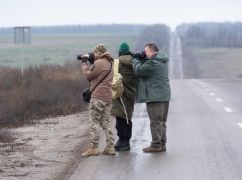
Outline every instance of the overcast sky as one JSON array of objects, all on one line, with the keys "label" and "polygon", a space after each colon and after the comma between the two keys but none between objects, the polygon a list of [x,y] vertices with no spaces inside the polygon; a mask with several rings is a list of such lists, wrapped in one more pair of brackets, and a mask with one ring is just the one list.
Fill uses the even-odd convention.
[{"label": "overcast sky", "polygon": [[232,21],[230,22],[242,21],[242,0],[165,0],[167,1],[161,0],[1,0],[0,5],[0,27],[27,26],[59,25],[88,24],[99,24],[122,23],[148,24],[159,23],[164,23],[173,28],[178,24],[184,22],[213,21]]}]

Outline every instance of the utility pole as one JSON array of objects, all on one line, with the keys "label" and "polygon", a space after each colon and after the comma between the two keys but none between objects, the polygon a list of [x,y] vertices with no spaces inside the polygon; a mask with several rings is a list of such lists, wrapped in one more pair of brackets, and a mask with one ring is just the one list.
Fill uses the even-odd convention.
[{"label": "utility pole", "polygon": [[31,27],[27,26],[20,26],[18,27],[14,27],[14,43],[16,44],[20,44],[21,46],[21,72],[23,78],[24,69],[23,54],[24,56],[23,50],[24,44],[31,44]]}]

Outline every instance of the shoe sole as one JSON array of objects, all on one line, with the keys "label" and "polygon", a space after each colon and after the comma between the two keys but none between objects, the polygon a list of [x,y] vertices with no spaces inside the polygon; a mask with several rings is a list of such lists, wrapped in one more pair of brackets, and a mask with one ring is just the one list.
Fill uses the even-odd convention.
[{"label": "shoe sole", "polygon": [[82,154],[83,157],[96,156],[100,155],[100,153],[96,154],[84,155]]},{"label": "shoe sole", "polygon": [[115,153],[102,153],[102,155],[115,155]]},{"label": "shoe sole", "polygon": [[161,150],[159,151],[144,151],[143,149],[143,152],[148,153],[154,153],[163,152]]},{"label": "shoe sole", "polygon": [[130,149],[130,147],[123,147],[119,148],[115,148],[115,151],[129,151]]},{"label": "shoe sole", "polygon": [[143,152],[147,153],[160,152],[165,152],[166,151],[166,147],[161,147],[161,149],[143,149]]}]

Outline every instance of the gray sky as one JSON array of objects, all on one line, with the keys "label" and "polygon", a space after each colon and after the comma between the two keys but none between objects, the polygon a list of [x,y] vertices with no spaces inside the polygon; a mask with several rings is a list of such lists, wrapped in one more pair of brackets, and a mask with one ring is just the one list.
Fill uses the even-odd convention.
[{"label": "gray sky", "polygon": [[220,22],[223,21],[242,21],[242,0],[165,0],[167,1],[161,0],[0,0],[0,27],[26,26],[25,25],[31,26],[36,25],[40,26],[45,25],[51,25],[96,24],[125,23],[145,24],[164,23],[173,28],[178,24],[183,22],[216,21]]}]

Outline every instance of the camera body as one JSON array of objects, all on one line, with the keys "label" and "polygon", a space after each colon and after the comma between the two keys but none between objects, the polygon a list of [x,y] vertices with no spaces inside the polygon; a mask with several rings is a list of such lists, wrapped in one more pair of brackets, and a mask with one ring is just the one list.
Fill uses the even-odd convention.
[{"label": "camera body", "polygon": [[141,51],[138,51],[134,53],[131,54],[132,57],[135,58],[142,60],[144,60],[146,57],[145,51],[143,50],[139,50]]},{"label": "camera body", "polygon": [[91,65],[92,64],[94,63],[94,53],[91,52],[89,53],[82,54],[82,53],[77,55],[77,60],[82,60],[80,61],[85,62],[89,61]]}]

